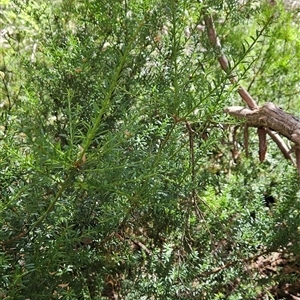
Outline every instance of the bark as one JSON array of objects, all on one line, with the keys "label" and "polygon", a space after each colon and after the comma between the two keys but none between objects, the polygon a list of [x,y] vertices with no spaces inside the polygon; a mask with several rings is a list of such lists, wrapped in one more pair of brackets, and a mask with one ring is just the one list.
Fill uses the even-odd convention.
[{"label": "bark", "polygon": [[246,123],[250,126],[255,127],[266,127],[286,137],[290,140],[294,142],[298,146],[300,146],[300,120],[294,116],[284,111],[272,103],[268,102],[263,105],[263,106],[253,110],[246,108],[238,106],[227,107],[224,111],[233,116],[241,119],[245,119]]},{"label": "bark", "polygon": [[263,127],[259,127],[257,133],[258,131],[259,143],[259,156],[260,162],[263,162],[265,159],[266,154],[267,150],[267,132],[265,128]]},{"label": "bark", "polygon": [[300,149],[298,148],[295,149],[296,161],[296,166],[299,174],[300,172]]}]

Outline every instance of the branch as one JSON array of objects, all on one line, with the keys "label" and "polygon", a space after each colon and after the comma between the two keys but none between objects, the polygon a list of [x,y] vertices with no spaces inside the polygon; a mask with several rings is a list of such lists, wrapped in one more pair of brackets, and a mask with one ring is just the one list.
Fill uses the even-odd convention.
[{"label": "branch", "polygon": [[[229,76],[230,81],[234,84],[237,83],[236,75],[235,75],[230,72],[229,65],[228,61],[222,50],[221,44],[216,32],[213,20],[211,16],[207,15],[204,19],[208,34],[209,39],[213,46],[217,49],[220,54],[218,58],[219,64],[220,62],[221,67]],[[256,109],[259,107],[258,106],[255,101],[245,88],[241,86],[238,87],[238,92],[241,97],[251,110],[252,109]]]},{"label": "branch", "polygon": [[274,131],[275,131],[286,137],[300,146],[300,119],[297,118],[290,114],[285,112],[271,102],[267,102],[261,107],[255,110],[248,109],[238,106],[228,107],[224,111],[235,117],[242,119],[246,119],[247,125],[254,127],[267,127]]},{"label": "branch", "polygon": [[259,156],[260,162],[263,162],[265,160],[265,156],[267,151],[267,132],[265,128],[266,127],[258,127],[257,134],[258,132],[259,142]]},{"label": "branch", "polygon": [[[290,155],[291,153],[279,135],[273,132],[273,130],[283,135],[297,144],[296,145],[294,150],[296,155],[296,165],[300,174],[300,120],[289,114],[283,111],[272,103],[265,103],[260,109],[255,101],[245,88],[241,86],[238,87],[238,92],[242,99],[247,104],[248,108],[237,106],[229,107],[224,110],[228,113],[238,118],[245,118],[247,122],[247,126],[258,127],[259,141],[259,147],[260,160],[263,162],[267,148],[266,137],[267,132],[277,145],[283,154],[285,158],[290,159],[295,166],[295,163]],[[237,82],[236,75],[231,72],[227,58],[222,51],[222,47],[219,39],[217,35],[213,20],[211,15],[206,15],[204,19],[208,34],[208,38],[219,54],[218,60],[222,68],[228,76],[231,83],[236,84]],[[272,16],[262,29],[259,35],[265,30],[272,19]],[[247,142],[247,137],[244,138]]]},{"label": "branch", "polygon": [[251,110],[243,107],[237,106],[227,107],[224,111],[235,117],[241,119],[245,119],[248,126],[257,127],[264,127],[266,131],[273,140],[277,145],[283,154],[285,158],[291,160],[295,166],[295,163],[290,154],[291,154],[284,142],[278,134],[278,133],[286,137],[290,140],[297,144],[296,145],[295,149],[298,149],[300,142],[300,120],[294,116],[284,111],[272,103],[268,102],[261,107],[255,110]]},{"label": "branch", "polygon": [[274,132],[268,128],[265,128],[268,134],[277,145],[278,147],[281,151],[285,158],[291,160],[293,164],[294,166],[295,164],[295,162],[291,155],[291,152],[286,145],[280,136],[277,132]]}]

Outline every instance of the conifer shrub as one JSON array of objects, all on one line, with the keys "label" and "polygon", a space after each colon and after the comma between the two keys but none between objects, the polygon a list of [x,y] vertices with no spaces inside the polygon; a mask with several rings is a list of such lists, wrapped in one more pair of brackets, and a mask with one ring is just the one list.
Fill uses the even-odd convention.
[{"label": "conifer shrub", "polygon": [[[3,299],[256,299],[276,292],[275,286],[298,281],[297,268],[290,272],[284,266],[290,262],[295,266],[299,251],[299,179],[294,167],[282,158],[274,145],[270,145],[266,161],[259,164],[254,130],[250,130],[248,157],[243,137],[244,121],[238,122],[225,115],[223,108],[240,102],[235,87],[217,64],[217,54],[209,42],[203,20],[204,14],[212,14],[225,51],[240,79],[262,103],[271,98],[288,109],[297,108],[298,74],[293,65],[297,65],[300,57],[297,37],[298,19],[279,4],[275,6],[257,1],[123,1],[51,1],[1,1],[2,16],[0,77],[1,81],[0,142],[0,204],[1,236],[0,294]],[[283,264],[272,272],[264,268],[277,254]]]}]

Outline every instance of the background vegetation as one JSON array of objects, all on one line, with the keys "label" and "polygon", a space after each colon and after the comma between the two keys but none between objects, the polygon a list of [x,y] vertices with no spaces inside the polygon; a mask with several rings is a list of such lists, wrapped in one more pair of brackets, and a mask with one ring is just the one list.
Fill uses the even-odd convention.
[{"label": "background vegetation", "polygon": [[0,219],[1,223],[0,294],[3,299],[271,299],[266,297],[288,298],[300,291],[297,264],[300,221],[299,186],[298,174],[290,162],[285,161],[274,145],[270,144],[266,162],[259,163],[255,128],[250,131],[249,152],[246,156],[243,134],[245,125],[226,116],[223,111],[227,105],[242,104],[235,89],[217,63],[217,54],[208,40],[203,20],[204,14],[212,14],[225,52],[241,82],[261,104],[270,100],[296,115],[300,109],[298,67],[300,59],[299,25],[297,11],[287,11],[281,3],[273,4],[261,1],[134,0],[130,1],[90,0],[35,1],[1,0],[0,20],[1,61],[0,66],[1,91],[0,106]]}]

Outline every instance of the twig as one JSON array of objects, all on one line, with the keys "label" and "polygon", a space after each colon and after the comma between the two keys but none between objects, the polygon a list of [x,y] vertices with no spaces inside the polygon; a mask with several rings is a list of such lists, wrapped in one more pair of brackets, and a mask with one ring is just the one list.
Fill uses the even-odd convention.
[{"label": "twig", "polygon": [[191,174],[193,186],[192,193],[192,198],[194,202],[195,200],[195,180],[196,176],[195,167],[195,163],[194,146],[194,136],[193,138],[194,132],[190,125],[188,121],[186,121],[186,126],[188,130],[189,136],[190,157]]},{"label": "twig", "polygon": [[266,250],[256,255],[240,260],[230,261],[222,266],[214,269],[210,271],[203,272],[198,276],[202,277],[207,276],[219,273],[219,272],[228,268],[238,263],[245,263],[253,261],[259,258],[259,257],[267,254],[270,253],[270,250]]}]

